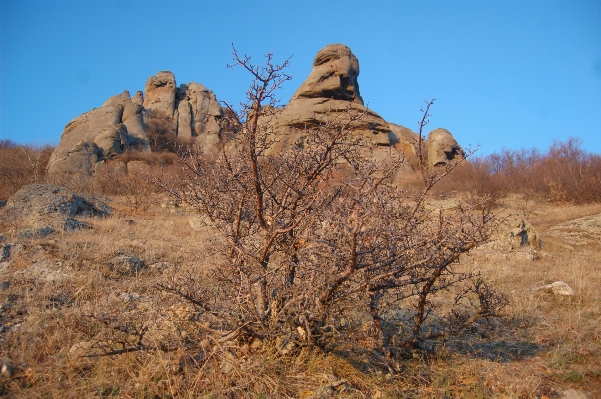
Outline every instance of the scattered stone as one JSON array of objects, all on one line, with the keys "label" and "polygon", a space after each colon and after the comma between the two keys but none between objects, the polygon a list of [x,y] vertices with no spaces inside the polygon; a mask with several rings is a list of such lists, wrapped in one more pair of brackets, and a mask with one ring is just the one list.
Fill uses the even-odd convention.
[{"label": "scattered stone", "polygon": [[93,346],[92,342],[89,342],[83,341],[72,345],[72,346],[69,351],[69,355],[74,356],[80,356],[87,353],[92,347]]},{"label": "scattered stone", "polygon": [[131,293],[121,292],[118,297],[124,301],[127,302],[135,301],[140,299],[141,297],[142,296],[138,293]]},{"label": "scattered stone", "polygon": [[0,283],[0,291],[6,291],[10,286],[10,282],[8,281],[2,281],[4,282]]},{"label": "scattered stone", "polygon": [[139,259],[132,256],[122,255],[114,258],[109,261],[109,264],[113,270],[121,274],[126,275],[138,275],[140,271],[146,267],[145,263]]},{"label": "scattered stone", "polygon": [[157,262],[159,263],[155,263],[151,264],[148,266],[149,270],[161,273],[165,271],[166,269],[170,267],[170,264],[167,262]]},{"label": "scattered stone", "polygon": [[311,391],[309,390],[303,391],[300,396],[301,398],[310,399],[326,399],[336,397],[344,392],[349,393],[358,393],[358,391],[351,386],[346,380],[336,378],[336,377],[331,375],[326,377],[329,382]]},{"label": "scattered stone", "polygon": [[541,249],[543,245],[543,241],[538,233],[529,222],[519,215],[510,213],[498,227],[497,231],[488,243],[482,245],[469,253],[472,255],[483,257],[488,259],[501,258],[508,259],[509,256],[522,258],[534,261],[540,259],[542,254]]},{"label": "scattered stone", "polygon": [[551,293],[555,295],[572,296],[575,294],[572,288],[568,284],[563,281],[557,281],[550,284],[535,288],[535,291],[540,291],[540,290]]},{"label": "scattered stone", "polygon": [[572,389],[568,389],[559,393],[558,399],[590,399],[590,395],[589,395],[585,392],[581,390]]},{"label": "scattered stone", "polygon": [[46,282],[58,282],[67,279],[69,275],[61,270],[62,266],[62,262],[38,262],[25,269],[14,272],[13,277],[16,279]]},{"label": "scattered stone", "polygon": [[509,222],[509,224],[514,226],[509,233],[509,240],[510,250],[520,247],[528,246],[534,249],[540,249],[543,244],[542,240],[530,224],[527,224],[525,220],[521,218],[517,218],[517,224],[514,216],[513,223]]},{"label": "scattered stone", "polygon": [[4,262],[6,260],[11,256],[11,252],[12,244],[7,244],[0,246],[0,262]]},{"label": "scattered stone", "polygon": [[278,336],[275,343],[276,345],[276,350],[283,355],[287,354],[294,350],[296,348],[296,344],[295,343],[290,337],[286,336]]},{"label": "scattered stone", "polygon": [[65,221],[64,226],[64,230],[66,231],[70,231],[82,229],[89,229],[92,227],[87,223],[81,222],[75,219],[68,217]]},{"label": "scattered stone", "polygon": [[33,230],[31,229],[24,229],[19,231],[19,237],[24,238],[43,238],[48,236],[56,232],[53,228],[49,226],[46,226],[41,228]]},{"label": "scattered stone", "polygon": [[11,364],[5,363],[4,363],[1,368],[1,374],[4,375],[11,378],[14,373],[14,368]]}]

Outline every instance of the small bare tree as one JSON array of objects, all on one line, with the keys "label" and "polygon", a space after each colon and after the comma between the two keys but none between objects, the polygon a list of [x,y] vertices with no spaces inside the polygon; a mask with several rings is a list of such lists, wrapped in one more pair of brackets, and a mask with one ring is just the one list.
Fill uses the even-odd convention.
[{"label": "small bare tree", "polygon": [[[350,339],[359,339],[354,327],[369,322],[382,350],[387,354],[391,346],[418,347],[426,339],[443,337],[456,332],[480,318],[494,316],[505,303],[480,278],[469,272],[455,271],[460,256],[488,239],[495,224],[495,218],[480,202],[460,205],[448,210],[427,207],[427,193],[453,170],[456,162],[437,172],[428,171],[420,151],[424,188],[414,196],[394,185],[392,177],[404,161],[401,156],[377,163],[369,154],[369,145],[352,133],[362,114],[349,111],[332,118],[326,123],[304,129],[296,146],[272,155],[266,155],[277,140],[277,132],[269,122],[277,104],[275,96],[282,84],[291,78],[284,72],[289,63],[274,64],[269,53],[264,65],[255,65],[247,55],[242,57],[234,50],[234,66],[240,66],[252,75],[253,81],[239,113],[227,104],[232,120],[236,150],[224,153],[217,159],[206,160],[199,152],[188,151],[180,160],[189,174],[185,185],[176,188],[157,180],[167,191],[202,214],[227,243],[222,250],[225,263],[213,265],[211,282],[192,276],[178,276],[158,286],[161,290],[184,300],[196,308],[195,322],[204,327],[201,333],[219,342],[274,339],[281,349],[304,345],[326,347],[343,335]],[[395,313],[405,314],[407,332],[387,322]],[[454,295],[445,303],[434,306],[432,299],[442,293],[454,291]],[[431,102],[427,102],[420,128],[420,138],[426,123]],[[436,315],[438,323],[425,332],[424,326]]]}]

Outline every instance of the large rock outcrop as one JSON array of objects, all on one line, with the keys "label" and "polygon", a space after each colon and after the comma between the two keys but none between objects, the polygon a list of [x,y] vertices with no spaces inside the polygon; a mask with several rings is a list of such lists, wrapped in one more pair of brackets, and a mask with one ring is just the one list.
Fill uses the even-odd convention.
[{"label": "large rock outcrop", "polygon": [[[91,175],[101,167],[105,161],[133,148],[140,151],[151,151],[153,137],[158,133],[153,128],[159,126],[183,141],[201,146],[206,154],[215,155],[227,147],[224,137],[224,111],[215,95],[203,85],[194,82],[177,86],[174,73],[162,71],[148,79],[143,93],[139,91],[133,97],[126,91],[110,98],[99,108],[83,114],[66,125],[60,142],[51,157],[48,169],[50,174],[80,173]],[[362,115],[349,131],[350,136],[364,138],[371,144],[370,153],[376,159],[385,159],[394,150],[406,159],[406,166],[402,173],[408,173],[419,168],[418,152],[419,136],[408,128],[387,122],[379,115],[365,106],[359,88],[358,77],[360,72],[358,59],[347,46],[340,44],[331,44],[318,51],[310,74],[293,95],[286,107],[274,110],[273,114],[265,117],[277,139],[270,151],[274,153],[299,145],[308,133],[306,129],[324,124],[335,118],[343,121],[349,112]],[[423,140],[422,149],[430,167],[445,165],[458,156],[464,156],[464,152],[450,133],[444,129],[436,129],[429,134],[427,141]],[[160,123],[149,123],[154,119],[161,119]]]},{"label": "large rock outcrop", "polygon": [[152,118],[166,119],[172,134],[185,141],[200,144],[208,152],[218,152],[222,145],[220,137],[223,111],[214,94],[204,86],[193,82],[176,87],[175,78],[172,73],[163,71],[149,78],[145,90],[145,95],[139,90],[132,99],[127,91],[109,98],[101,107],[85,113],[76,118],[66,126],[60,141],[50,159],[48,169],[50,175],[78,174],[91,175],[102,166],[103,162],[133,148],[139,151],[151,151],[151,142],[149,138],[148,123]]},{"label": "large rock outcrop", "polygon": [[[99,147],[96,141],[97,137],[103,145],[108,145],[107,150],[112,153],[121,153],[129,147],[129,140],[126,129],[122,123],[124,108],[122,104],[116,104],[112,103],[85,113],[71,121],[65,128],[59,143],[51,155],[48,166],[48,170],[51,175],[59,173],[80,173],[89,175],[93,174],[96,163],[104,159],[104,147]],[[119,133],[112,133],[113,128]]]},{"label": "large rock outcrop", "polygon": [[[377,159],[382,159],[390,155],[392,149],[397,151],[407,160],[401,173],[409,173],[419,167],[419,135],[406,127],[387,122],[379,115],[365,106],[359,88],[358,77],[360,72],[358,59],[347,46],[340,44],[331,44],[318,51],[313,63],[313,69],[308,77],[294,94],[287,106],[275,114],[272,122],[278,143],[273,151],[279,151],[297,144],[305,134],[303,129],[325,123],[329,120],[339,118],[343,122],[347,111],[361,116],[360,120],[354,124],[351,135],[363,137],[372,143],[371,154]],[[444,129],[436,129],[429,135],[430,143],[424,139],[422,145],[424,160],[430,160],[431,165],[446,165],[455,157],[464,155],[463,151],[449,132]]]},{"label": "large rock outcrop", "polygon": [[428,136],[428,165],[431,167],[445,166],[449,164],[449,162],[459,157],[465,157],[465,153],[464,151],[449,131],[441,127],[430,132]]},{"label": "large rock outcrop", "polygon": [[302,129],[324,123],[333,118],[338,117],[349,110],[355,113],[362,113],[363,117],[354,125],[353,134],[362,135],[375,145],[390,146],[392,133],[386,121],[376,113],[365,107],[359,89],[358,79],[359,71],[359,61],[347,46],[339,44],[333,44],[325,47],[318,52],[313,63],[313,68],[309,76],[292,97],[288,105],[275,116],[274,127],[283,146],[291,144],[297,140]]}]

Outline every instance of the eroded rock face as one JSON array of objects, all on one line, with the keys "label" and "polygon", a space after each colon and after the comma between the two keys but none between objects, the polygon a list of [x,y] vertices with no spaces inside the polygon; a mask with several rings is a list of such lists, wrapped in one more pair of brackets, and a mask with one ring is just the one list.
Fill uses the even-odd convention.
[{"label": "eroded rock face", "polygon": [[362,113],[363,117],[354,126],[352,134],[362,135],[376,146],[390,146],[392,141],[396,140],[387,122],[376,113],[364,106],[359,90],[358,78],[359,72],[359,64],[356,57],[347,46],[339,44],[333,44],[325,47],[318,52],[313,63],[313,68],[309,76],[292,97],[288,106],[276,114],[273,125],[281,145],[273,151],[278,151],[292,145],[302,139],[302,133],[299,129],[310,127],[325,123],[329,120],[337,117],[344,121],[344,114],[348,111],[355,114]]},{"label": "eroded rock face", "polygon": [[428,163],[430,167],[445,166],[451,161],[459,157],[465,157],[465,153],[449,131],[445,129],[439,128],[430,132],[428,136]]},{"label": "eroded rock face", "polygon": [[148,137],[146,133],[146,127],[144,122],[145,110],[142,104],[142,94],[139,90],[134,97],[130,99],[129,93],[127,90],[123,93],[112,97],[103,104],[103,106],[116,105],[121,105],[124,107],[121,122],[126,127],[127,133],[127,146],[132,147],[140,151],[149,151],[150,147]]},{"label": "eroded rock face", "polygon": [[290,101],[292,103],[296,100],[310,98],[322,98],[346,101],[364,105],[363,100],[360,95],[358,82],[359,68],[359,63],[356,57],[347,46],[340,44],[332,44],[325,47],[318,52],[313,63],[313,68],[309,76],[294,94]]},{"label": "eroded rock face", "polygon": [[144,121],[144,108],[138,103],[142,95],[137,93],[135,102],[131,99],[127,90],[122,93],[108,99],[101,107],[85,113],[71,121],[65,128],[60,141],[50,158],[48,166],[49,175],[72,174],[92,175],[97,168],[98,163],[122,153],[131,147],[141,151],[150,151],[149,142]]},{"label": "eroded rock face", "polygon": [[65,128],[59,143],[51,155],[48,166],[48,171],[51,175],[59,173],[81,173],[91,175],[94,169],[94,164],[101,159],[100,152],[97,144],[94,143],[96,137],[107,129],[121,124],[124,107],[120,104],[110,104],[85,113],[71,121]]},{"label": "eroded rock face", "polygon": [[192,140],[203,146],[205,152],[212,153],[217,153],[221,147],[221,139],[220,134],[222,130],[221,122],[224,115],[222,107],[214,94],[204,86],[197,83],[193,82],[187,85],[182,84],[177,91],[177,109],[175,114],[177,118],[177,136],[185,140]]},{"label": "eroded rock face", "polygon": [[[397,150],[404,155],[407,162],[407,167],[413,170],[417,170],[419,166],[418,147],[419,149],[419,138],[418,134],[407,128],[397,124],[389,123],[388,125],[393,134],[391,137],[391,143],[395,148]],[[424,148],[424,143],[422,143],[422,148]]]},{"label": "eroded rock face", "polygon": [[176,88],[176,81],[173,73],[168,71],[161,71],[155,76],[151,76],[148,80],[146,84],[144,96],[144,108],[163,113],[168,116],[173,117],[175,108]]},{"label": "eroded rock face", "polygon": [[192,83],[175,88],[175,78],[171,72],[160,72],[155,76],[150,77],[146,85],[146,98],[139,90],[132,99],[127,90],[108,99],[101,107],[83,114],[67,124],[58,145],[50,158],[48,169],[49,175],[76,174],[93,175],[95,171],[100,169],[103,162],[120,154],[131,148],[140,151],[151,151],[146,122],[153,114],[167,117],[173,124],[173,130],[180,138],[200,144],[210,153],[218,153],[222,146],[220,135],[223,111],[214,94],[203,85]]}]

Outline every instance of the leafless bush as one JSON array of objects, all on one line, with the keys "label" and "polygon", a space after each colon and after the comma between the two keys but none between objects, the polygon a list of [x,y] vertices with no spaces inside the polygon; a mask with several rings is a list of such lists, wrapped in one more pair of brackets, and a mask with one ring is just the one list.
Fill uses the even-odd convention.
[{"label": "leafless bush", "polygon": [[[273,342],[283,354],[301,346],[331,347],[341,340],[359,341],[366,322],[380,349],[387,353],[401,347],[419,347],[426,339],[446,336],[483,317],[493,316],[505,302],[470,272],[457,272],[455,265],[461,255],[488,239],[496,222],[494,216],[479,202],[462,204],[450,210],[431,210],[426,205],[428,193],[456,167],[457,162],[433,173],[423,168],[424,187],[415,195],[410,195],[392,184],[390,177],[402,165],[402,160],[392,158],[380,163],[372,159],[363,140],[352,135],[353,128],[363,115],[349,111],[319,126],[302,130],[303,144],[271,156],[265,154],[276,141],[268,117],[274,108],[276,92],[290,77],[284,73],[289,61],[277,66],[269,53],[263,66],[253,65],[248,56],[240,57],[234,49],[234,64],[247,70],[255,78],[239,113],[229,106],[238,152],[222,154],[217,160],[209,160],[190,150],[180,159],[188,172],[186,184],[175,188],[159,178],[156,182],[178,199],[187,203],[206,218],[227,244],[221,250],[224,261],[214,265],[209,276],[178,276],[157,286],[161,291],[188,304],[193,310],[188,322],[200,326],[198,341],[250,343],[255,340]],[[405,331],[387,326],[389,316],[396,312],[406,313]],[[454,300],[434,306],[433,298],[458,289]],[[432,102],[427,102],[419,133],[426,124]],[[423,331],[429,322],[429,332]]]},{"label": "leafless bush", "polygon": [[439,191],[447,192],[452,190],[471,191],[497,198],[510,194],[519,194],[529,198],[539,198],[548,200],[554,203],[589,203],[601,201],[601,156],[589,153],[581,148],[581,141],[575,138],[570,138],[565,141],[555,141],[545,153],[536,149],[504,150],[499,153],[494,153],[485,157],[476,158],[465,164],[449,179],[438,187]]},{"label": "leafless bush", "polygon": [[170,153],[143,153],[131,155],[127,154],[105,163],[95,174],[93,178],[94,192],[103,195],[122,196],[133,213],[137,213],[147,211],[159,193],[164,192],[150,180],[150,175],[161,175],[166,180],[180,180],[181,168],[178,164],[163,164],[172,160],[175,155]]},{"label": "leafless bush", "polygon": [[24,185],[43,181],[47,164],[53,149],[50,145],[39,146],[33,145],[20,145],[10,140],[0,140],[0,199],[6,199]]},{"label": "leafless bush", "polygon": [[155,110],[149,112],[149,117],[146,123],[146,133],[148,137],[151,151],[154,152],[168,152],[177,153],[182,146],[186,146],[188,144],[178,139],[175,131],[173,118],[163,112]]}]

